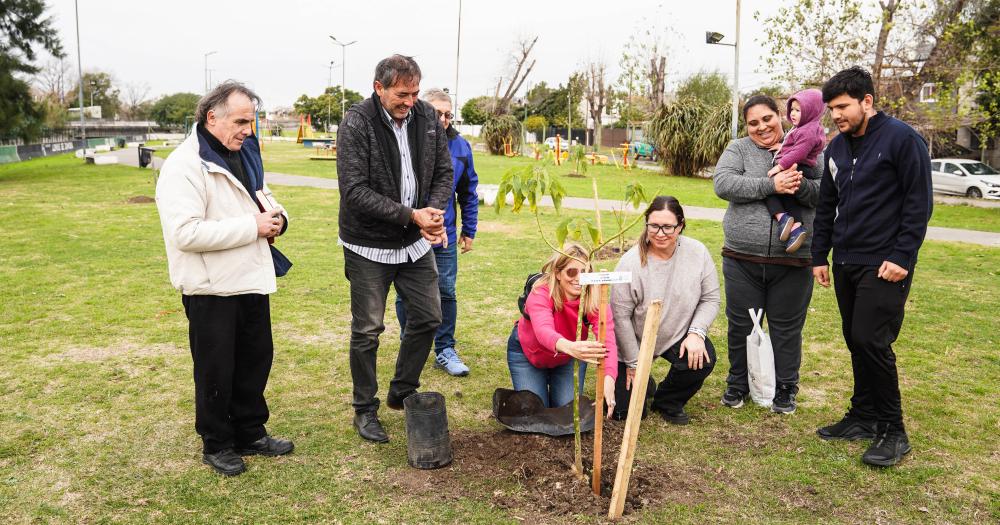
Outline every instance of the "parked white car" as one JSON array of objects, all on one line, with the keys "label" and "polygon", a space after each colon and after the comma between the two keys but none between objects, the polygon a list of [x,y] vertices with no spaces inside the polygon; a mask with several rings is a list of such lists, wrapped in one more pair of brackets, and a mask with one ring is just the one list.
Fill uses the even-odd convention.
[{"label": "parked white car", "polygon": [[[556,146],[555,137],[549,137],[545,139],[544,143],[550,150],[554,150]],[[561,150],[565,151],[569,151],[570,145],[565,138],[561,138],[559,146]]]},{"label": "parked white car", "polygon": [[960,195],[972,198],[1000,199],[1000,172],[979,161],[964,159],[943,158],[931,160],[933,190],[940,193]]}]

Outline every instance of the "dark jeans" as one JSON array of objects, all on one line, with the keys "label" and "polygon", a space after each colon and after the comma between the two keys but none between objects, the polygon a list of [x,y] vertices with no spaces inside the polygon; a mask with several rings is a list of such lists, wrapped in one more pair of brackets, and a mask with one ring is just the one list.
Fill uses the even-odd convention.
[{"label": "dark jeans", "polygon": [[264,391],[272,364],[273,348],[268,295],[246,294],[237,296],[183,295],[182,301],[188,321],[195,388],[196,430],[203,440],[203,452],[210,454],[227,448],[250,443],[266,435],[265,424],[269,417]]},{"label": "dark jeans", "polygon": [[[434,349],[436,354],[440,354],[445,349],[454,348],[456,344],[455,333],[457,318],[456,282],[458,266],[458,242],[445,247],[434,247],[436,263],[439,276],[438,283],[441,305],[442,320],[437,329],[434,340]],[[395,306],[401,329],[399,334],[402,339],[406,322],[406,313],[401,292],[397,288],[397,295]]]},{"label": "dark jeans", "polygon": [[[699,391],[705,380],[713,371],[716,361],[716,351],[710,339],[706,339],[705,344],[710,362],[699,370],[693,370],[688,367],[686,354],[682,359],[679,355],[681,341],[675,344],[659,357],[668,361],[671,366],[664,380],[653,391],[654,381],[651,374],[647,391],[647,399],[652,394],[652,409],[663,412],[680,410]],[[614,419],[623,420],[627,418],[631,399],[631,390],[626,388],[627,380],[625,363],[619,362],[618,376],[615,387],[615,395],[616,405],[613,414]],[[647,403],[644,399],[642,418],[647,416]]]},{"label": "dark jeans", "polygon": [[765,198],[765,203],[770,215],[772,218],[779,213],[786,213],[791,215],[798,222],[802,221],[803,213],[803,209],[794,196],[785,194],[779,195],[771,195]]},{"label": "dark jeans", "polygon": [[751,332],[753,324],[748,310],[763,308],[773,349],[777,385],[798,385],[802,353],[801,332],[804,325],[813,287],[812,268],[753,263],[723,256],[723,273],[725,282],[726,314],[728,321],[728,352],[730,367],[727,379],[728,385],[744,393],[749,392],[746,350],[746,338]]},{"label": "dark jeans", "polygon": [[350,362],[353,384],[353,406],[356,412],[378,411],[379,400],[375,397],[378,389],[376,367],[379,337],[384,330],[384,318],[389,287],[394,286],[404,297],[404,303],[410,315],[405,326],[405,335],[400,344],[394,376],[390,383],[388,395],[400,399],[419,388],[419,379],[428,355],[435,331],[441,321],[440,301],[437,282],[438,277],[433,254],[429,251],[417,261],[400,264],[384,264],[371,261],[345,248],[345,274],[350,283],[352,321],[350,345]]},{"label": "dark jeans", "polygon": [[[563,365],[553,368],[537,368],[525,357],[518,335],[518,326],[516,323],[508,339],[507,354],[508,365],[514,391],[520,391],[529,390],[540,398],[546,408],[553,408],[560,407],[572,402],[573,398],[573,368],[577,361],[573,359]],[[580,361],[580,370],[578,384],[579,391],[582,395],[585,383],[586,369],[587,362]]]},{"label": "dark jeans", "polygon": [[905,303],[912,283],[913,269],[902,281],[893,283],[877,277],[878,267],[870,266],[835,264],[833,268],[834,286],[841,315],[843,334],[851,355],[854,384],[850,413],[858,418],[885,423],[903,430],[902,412],[895,355],[891,346],[896,339],[903,323]]}]

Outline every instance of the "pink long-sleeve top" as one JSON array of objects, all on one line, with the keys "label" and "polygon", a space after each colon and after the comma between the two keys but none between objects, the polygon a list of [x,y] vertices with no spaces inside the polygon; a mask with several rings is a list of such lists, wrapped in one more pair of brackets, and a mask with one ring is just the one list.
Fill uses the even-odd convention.
[{"label": "pink long-sleeve top", "polygon": [[[547,285],[537,286],[529,295],[525,303],[525,311],[530,319],[521,318],[518,325],[518,335],[523,352],[530,363],[537,368],[552,368],[560,366],[570,361],[573,357],[555,350],[557,342],[561,337],[573,342],[577,340],[577,326],[580,300],[563,301],[562,309],[556,310]],[[606,337],[604,343],[607,350],[605,358],[605,374],[613,378],[617,378],[618,367],[617,346],[614,331],[613,313],[608,305],[606,313]],[[598,327],[599,319],[596,311],[587,315],[592,327]],[[589,338],[588,328],[585,324],[582,335],[584,341]]]}]

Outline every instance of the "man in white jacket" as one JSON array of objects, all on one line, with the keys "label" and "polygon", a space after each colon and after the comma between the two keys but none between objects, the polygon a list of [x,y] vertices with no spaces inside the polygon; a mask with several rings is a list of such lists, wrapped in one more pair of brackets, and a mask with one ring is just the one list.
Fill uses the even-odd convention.
[{"label": "man in white jacket", "polygon": [[259,145],[250,127],[260,98],[241,83],[226,81],[207,94],[197,104],[195,129],[164,163],[156,188],[156,200],[163,230],[171,282],[180,292],[187,317],[194,368],[196,407],[196,430],[203,440],[203,461],[223,475],[236,476],[247,469],[241,456],[257,454],[273,456],[289,454],[294,447],[291,441],[273,438],[264,429],[269,413],[263,394],[274,357],[268,295],[276,291],[276,267],[269,244],[287,228],[287,216],[264,183]]}]

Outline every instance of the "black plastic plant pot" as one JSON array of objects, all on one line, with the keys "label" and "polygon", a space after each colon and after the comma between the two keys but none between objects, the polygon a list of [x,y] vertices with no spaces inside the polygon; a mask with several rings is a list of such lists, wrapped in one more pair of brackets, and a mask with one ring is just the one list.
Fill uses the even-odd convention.
[{"label": "black plastic plant pot", "polygon": [[421,392],[407,397],[404,401],[405,418],[406,424],[408,461],[411,466],[420,469],[434,469],[446,466],[452,462],[453,458],[448,427],[448,423],[444,396],[436,392]]}]

